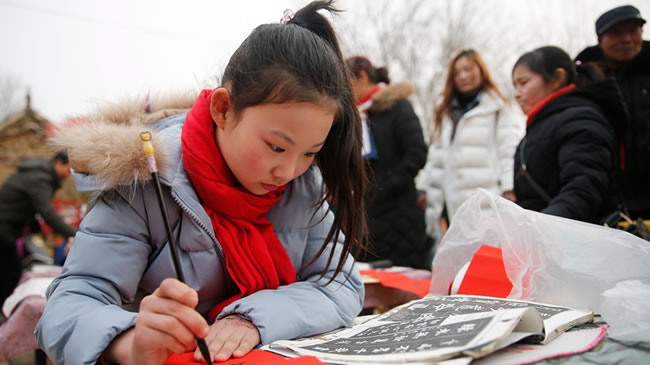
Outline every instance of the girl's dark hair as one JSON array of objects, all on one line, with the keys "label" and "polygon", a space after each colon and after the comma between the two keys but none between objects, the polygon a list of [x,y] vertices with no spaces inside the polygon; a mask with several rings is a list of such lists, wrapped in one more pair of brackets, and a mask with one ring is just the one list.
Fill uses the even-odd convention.
[{"label": "girl's dark hair", "polygon": [[576,76],[575,65],[567,53],[558,47],[552,46],[544,46],[523,54],[516,62],[513,68],[513,72],[516,67],[520,65],[526,66],[529,70],[541,76],[545,83],[552,81],[555,76],[555,71],[559,68],[565,70],[567,78],[564,86],[574,82]]},{"label": "girl's dark hair", "polygon": [[[349,254],[357,256],[366,248],[367,230],[364,201],[366,178],[361,149],[362,143],[361,123],[336,34],[328,20],[317,11],[326,10],[331,13],[340,11],[333,7],[332,1],[314,1],[295,13],[292,19],[285,24],[267,24],[259,26],[249,35],[231,57],[223,75],[222,83],[230,92],[233,102],[233,111],[236,117],[247,107],[268,103],[305,102],[328,106],[334,105],[335,115],[333,123],[324,145],[317,155],[315,160],[321,171],[325,185],[324,197],[316,204],[319,209],[327,201],[334,201],[337,205],[334,221],[323,245],[315,257],[303,267],[301,271],[315,262],[323,253],[328,243],[336,241],[341,233],[345,234],[342,250],[336,270],[336,274],[340,273]],[[332,261],[337,245],[333,245],[328,258],[328,269]]]},{"label": "girl's dark hair", "polygon": [[477,65],[481,74],[481,81],[480,90],[493,90],[505,103],[510,104],[510,102],[504,95],[493,80],[486,64],[478,52],[473,49],[466,49],[461,51],[454,57],[450,61],[448,65],[447,76],[444,88],[441,95],[442,99],[439,104],[434,107],[434,124],[430,138],[430,141],[434,141],[440,136],[442,121],[444,115],[450,115],[452,102],[455,93],[457,92],[454,81],[455,77],[455,65],[460,59],[465,57],[469,59]]},{"label": "girl's dark hair", "polygon": [[587,85],[594,82],[601,81],[607,79],[609,75],[613,73],[613,71],[609,65],[602,61],[591,61],[587,62],[580,62],[576,63],[575,67],[576,71],[575,83],[579,86]]},{"label": "girl's dark hair", "polygon": [[370,81],[376,84],[382,82],[388,84],[390,83],[390,79],[388,73],[388,71],[386,67],[375,68],[372,64],[366,57],[358,56],[347,58],[346,63],[350,71],[356,79],[359,77],[362,70],[367,74]]}]

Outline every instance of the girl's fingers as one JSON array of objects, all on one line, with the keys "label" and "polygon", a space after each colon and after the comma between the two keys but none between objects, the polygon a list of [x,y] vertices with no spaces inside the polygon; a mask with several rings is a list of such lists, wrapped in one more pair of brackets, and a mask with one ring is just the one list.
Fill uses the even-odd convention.
[{"label": "girl's fingers", "polygon": [[[205,338],[206,343],[211,354],[212,361],[215,361],[214,354],[220,349],[223,338],[217,340],[217,335],[226,336],[225,331],[229,330],[221,327],[223,327],[217,324],[220,322],[215,322],[210,328],[208,335]],[[200,349],[196,348],[194,355],[194,360],[199,361],[203,358]]]},{"label": "girl's fingers", "polygon": [[228,328],[222,325],[221,326],[218,321],[217,323],[213,325],[208,336],[206,338],[207,343],[211,354],[214,354],[214,360],[220,360],[218,361],[226,360],[217,357],[222,349],[225,343],[232,335],[232,328]]},{"label": "girl's fingers", "polygon": [[[175,343],[181,344],[184,351],[195,348],[195,338],[193,332],[175,317],[167,315],[151,312],[140,312],[136,321],[136,336],[154,335],[158,333],[163,334],[166,340],[172,339],[170,346]],[[164,347],[172,349],[163,342]]]},{"label": "girl's fingers", "polygon": [[193,308],[198,304],[198,295],[196,291],[185,284],[177,280],[178,279],[166,278],[160,285],[153,294],[163,298],[171,299],[190,307]]},{"label": "girl's fingers", "polygon": [[245,355],[253,349],[259,342],[259,340],[256,341],[254,337],[252,336],[246,336],[241,339],[241,340],[238,347],[235,350],[232,354],[233,357],[241,357]]},{"label": "girl's fingers", "polygon": [[[175,291],[175,288],[171,287],[177,284],[168,285],[164,285],[165,281],[159,288],[155,291],[153,295],[145,297],[140,304],[140,312],[151,312],[171,316],[175,318],[192,332],[194,336],[204,338],[209,332],[209,326],[203,317],[190,306],[175,299],[175,294],[168,296],[171,291]],[[195,291],[187,287],[193,295],[197,295]],[[186,287],[185,284],[176,281],[176,283]],[[188,292],[181,289],[184,292]]]},{"label": "girl's fingers", "polygon": [[[194,352],[193,359],[196,362],[204,362],[206,361],[203,356],[198,347],[197,347]],[[209,348],[208,347],[208,352],[210,352],[210,357],[213,362],[215,361],[215,357],[213,353],[211,352]]]},{"label": "girl's fingers", "polygon": [[161,331],[155,328],[147,326],[139,326],[136,323],[136,332],[134,335],[134,344],[136,351],[148,352],[149,349],[164,349],[179,354],[191,349],[191,344],[184,343],[180,341],[174,336],[170,335],[167,331]]},{"label": "girl's fingers", "polygon": [[[211,354],[214,354],[214,360],[223,361],[228,359],[233,356],[238,357],[243,356],[252,350],[260,341],[259,331],[252,323],[235,315],[221,319],[211,326],[210,333],[206,339],[208,342]],[[195,352],[195,359],[200,358],[199,352]]]},{"label": "girl's fingers", "polygon": [[254,335],[249,329],[243,330],[240,329],[233,332],[233,334],[225,339],[222,344],[220,349],[215,352],[215,360],[224,361],[232,357],[242,357],[252,350],[259,342],[259,337]]}]

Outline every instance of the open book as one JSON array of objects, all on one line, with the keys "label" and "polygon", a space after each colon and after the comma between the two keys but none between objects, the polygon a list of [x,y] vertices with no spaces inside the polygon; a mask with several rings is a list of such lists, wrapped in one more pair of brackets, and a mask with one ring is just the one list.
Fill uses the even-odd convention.
[{"label": "open book", "polygon": [[593,312],[537,303],[490,297],[465,295],[439,296],[428,295],[424,298],[412,301],[351,327],[313,337],[296,340],[276,341],[265,349],[288,356],[312,355],[328,363],[383,363],[432,362],[461,357],[479,358],[521,340],[544,344],[549,342],[572,326],[593,321]]}]

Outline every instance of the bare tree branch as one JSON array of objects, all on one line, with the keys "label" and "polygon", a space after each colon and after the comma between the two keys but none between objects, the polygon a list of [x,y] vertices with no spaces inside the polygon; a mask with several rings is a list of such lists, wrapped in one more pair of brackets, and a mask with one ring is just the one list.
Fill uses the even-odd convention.
[{"label": "bare tree branch", "polygon": [[593,36],[589,30],[591,25],[585,26],[583,10],[593,2],[586,0],[575,0],[569,4],[561,0],[551,0],[541,3],[533,1],[504,2],[499,0],[410,0],[394,1],[386,0],[358,1],[348,0],[339,2],[340,7],[346,10],[344,16],[335,20],[346,55],[364,55],[378,66],[386,66],[389,70],[393,81],[409,79],[416,85],[416,94],[413,98],[414,108],[420,117],[425,135],[430,135],[434,104],[444,85],[449,60],[462,49],[472,48],[481,53],[496,83],[507,96],[512,96],[511,69],[519,55],[540,46],[551,44],[558,45],[570,54],[575,54],[587,45]]},{"label": "bare tree branch", "polygon": [[21,100],[23,96],[23,89],[20,82],[16,78],[8,76],[0,76],[0,122],[4,120],[9,115],[17,111],[21,108]]}]

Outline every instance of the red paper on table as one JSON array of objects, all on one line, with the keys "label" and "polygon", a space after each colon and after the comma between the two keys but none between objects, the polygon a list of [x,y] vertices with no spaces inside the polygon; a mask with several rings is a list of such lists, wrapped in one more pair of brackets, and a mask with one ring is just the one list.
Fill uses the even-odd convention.
[{"label": "red paper on table", "polygon": [[[262,350],[253,350],[244,356],[239,358],[232,358],[226,361],[220,362],[214,362],[215,364],[228,365],[306,365],[322,365],[325,364],[316,358],[311,356],[303,356],[295,358],[289,358],[266,351]],[[165,363],[165,365],[197,365],[201,364],[205,365],[205,361],[193,361],[193,352],[188,352],[183,354],[170,356]]]},{"label": "red paper on table", "polygon": [[401,273],[395,272],[376,270],[372,269],[370,270],[360,270],[361,275],[366,275],[379,280],[380,284],[385,287],[394,288],[410,292],[421,298],[428,295],[431,281],[430,279],[413,279]]},{"label": "red paper on table", "polygon": [[482,245],[474,255],[464,276],[458,289],[457,294],[491,296],[505,298],[509,295],[512,289],[512,284],[509,280],[506,274],[501,249],[487,245]]}]

